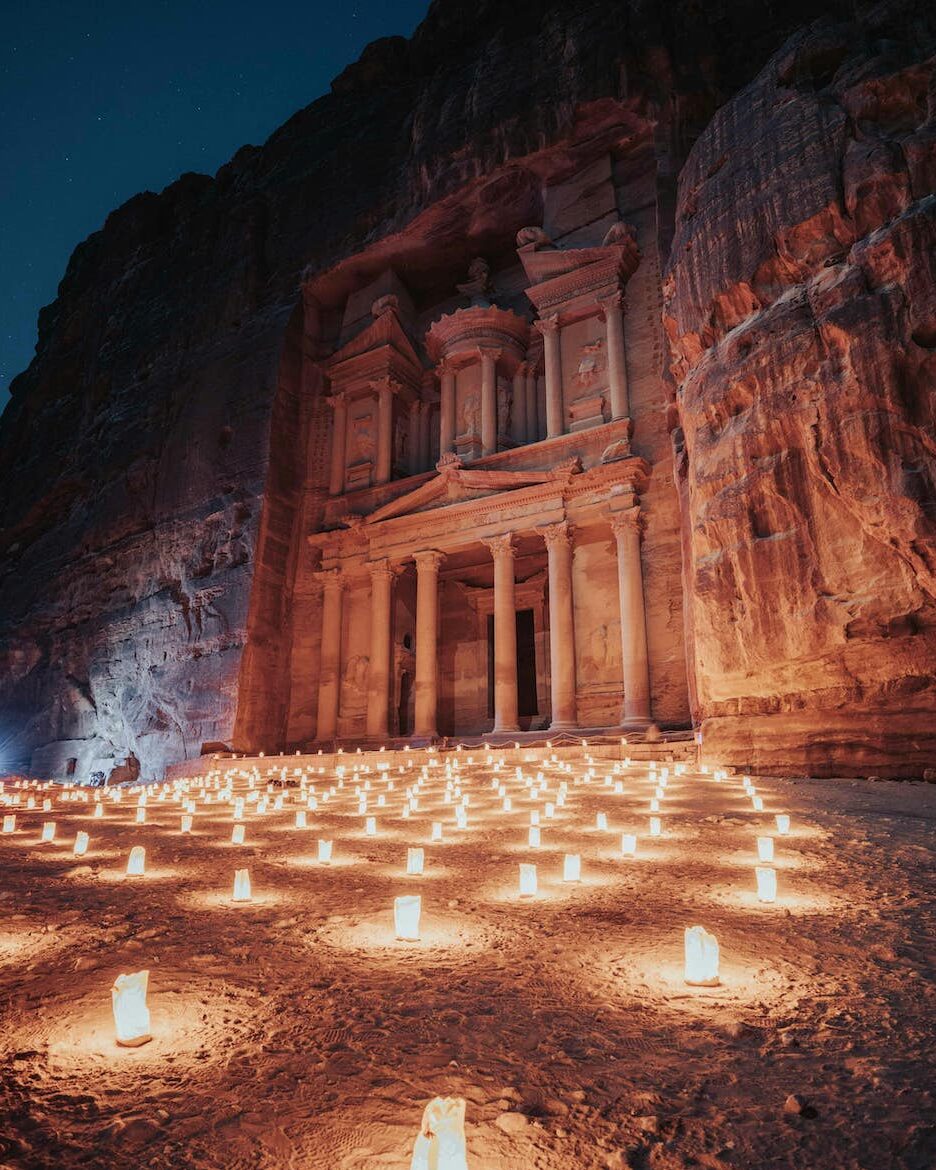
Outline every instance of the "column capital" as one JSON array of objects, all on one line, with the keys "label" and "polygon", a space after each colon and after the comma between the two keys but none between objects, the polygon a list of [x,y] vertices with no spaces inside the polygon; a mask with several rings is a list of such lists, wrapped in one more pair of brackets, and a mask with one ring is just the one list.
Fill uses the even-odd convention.
[{"label": "column capital", "polygon": [[413,554],[418,573],[427,572],[437,573],[444,560],[444,554],[436,550],[423,550]]},{"label": "column capital", "polygon": [[530,367],[528,361],[524,360],[517,365],[514,375],[515,378],[520,377],[525,378]]},{"label": "column capital", "polygon": [[626,298],[623,290],[616,290],[612,293],[598,297],[598,303],[600,307],[602,316],[607,317],[608,311],[613,309],[622,312],[626,309]]},{"label": "column capital", "polygon": [[534,326],[544,337],[557,334],[559,330],[559,318],[558,314],[553,314],[544,318],[540,318],[532,322]]},{"label": "column capital", "polygon": [[381,578],[385,580],[392,581],[398,572],[398,568],[390,563],[389,558],[381,558],[375,561],[367,562],[366,566],[372,579],[377,579]]},{"label": "column capital", "polygon": [[564,545],[571,546],[572,542],[572,528],[566,520],[540,527],[536,530],[543,536],[547,548]]},{"label": "column capital", "polygon": [[503,352],[501,348],[486,346],[478,346],[476,352],[482,361],[486,359],[490,360],[496,363],[501,357]]},{"label": "column capital", "polygon": [[315,576],[324,589],[329,590],[341,590],[345,583],[343,572],[338,568],[325,569],[318,570]]},{"label": "column capital", "polygon": [[449,357],[442,357],[436,364],[433,371],[440,380],[446,375],[456,373],[456,368]]},{"label": "column capital", "polygon": [[515,551],[512,532],[502,534],[486,538],[482,538],[481,542],[490,550],[495,560],[502,557],[508,557],[513,558]]},{"label": "column capital", "polygon": [[388,375],[370,380],[368,385],[380,395],[387,394],[397,394],[403,389],[403,385],[399,380]]},{"label": "column capital", "polygon": [[346,399],[343,391],[337,391],[325,397],[326,404],[333,408],[346,405]]},{"label": "column capital", "polygon": [[642,535],[645,521],[640,504],[635,504],[627,508],[612,513],[610,519],[611,527],[616,537],[622,537],[631,534],[636,534],[638,538]]}]

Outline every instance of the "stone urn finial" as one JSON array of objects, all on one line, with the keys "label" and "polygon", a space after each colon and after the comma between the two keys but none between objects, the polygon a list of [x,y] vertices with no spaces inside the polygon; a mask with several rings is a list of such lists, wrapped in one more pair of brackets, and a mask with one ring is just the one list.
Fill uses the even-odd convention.
[{"label": "stone urn finial", "polygon": [[517,248],[535,251],[554,247],[553,242],[542,227],[534,226],[523,227],[517,234],[516,241]]},{"label": "stone urn finial", "polygon": [[490,268],[486,260],[481,257],[476,257],[471,263],[468,269],[468,280],[455,286],[458,291],[469,298],[471,307],[491,308],[490,291],[491,293]]},{"label": "stone urn finial", "polygon": [[372,303],[371,310],[371,315],[375,320],[389,311],[398,312],[399,308],[399,299],[397,295],[392,293],[388,293],[379,297]]}]

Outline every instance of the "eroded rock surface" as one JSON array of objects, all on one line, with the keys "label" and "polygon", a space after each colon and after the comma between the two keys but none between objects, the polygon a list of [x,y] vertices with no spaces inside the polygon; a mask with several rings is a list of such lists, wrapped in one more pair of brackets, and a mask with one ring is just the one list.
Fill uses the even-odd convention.
[{"label": "eroded rock surface", "polygon": [[677,225],[666,288],[666,317],[677,381],[687,533],[686,583],[693,635],[697,705],[708,748],[716,758],[762,767],[797,766],[814,771],[880,769],[916,774],[936,752],[936,282],[936,150],[932,27],[889,21],[878,9],[867,25],[821,23],[793,37],[750,85],[718,112],[694,148],[680,177]]}]

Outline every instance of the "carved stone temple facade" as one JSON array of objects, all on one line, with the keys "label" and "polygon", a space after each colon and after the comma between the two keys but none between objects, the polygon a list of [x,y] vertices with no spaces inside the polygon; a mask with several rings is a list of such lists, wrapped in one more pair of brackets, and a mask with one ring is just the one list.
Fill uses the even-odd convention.
[{"label": "carved stone temple facade", "polygon": [[[333,344],[318,347],[312,378],[322,404],[317,424],[318,483],[297,575],[292,689],[291,742],[379,744],[402,738],[413,742],[541,732],[645,731],[655,726],[683,728],[690,722],[682,632],[677,509],[663,411],[648,409],[648,391],[659,385],[658,362],[648,363],[653,279],[639,280],[643,264],[636,227],[612,213],[554,240],[541,228],[522,227],[495,263],[478,256],[420,306],[402,274],[389,267],[350,291],[339,311]],[[564,193],[574,207],[586,187],[579,178]]]}]

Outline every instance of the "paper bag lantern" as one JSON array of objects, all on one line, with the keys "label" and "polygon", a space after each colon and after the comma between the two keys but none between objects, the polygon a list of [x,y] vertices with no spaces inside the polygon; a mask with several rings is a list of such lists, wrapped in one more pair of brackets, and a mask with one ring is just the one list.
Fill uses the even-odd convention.
[{"label": "paper bag lantern", "polygon": [[507,812],[512,811],[512,798],[508,796],[503,797],[502,811]]},{"label": "paper bag lantern", "polygon": [[16,817],[14,813],[10,815],[6,815],[3,819],[2,832],[6,834],[10,834],[15,832],[16,822]]},{"label": "paper bag lantern", "polygon": [[332,858],[333,840],[318,840],[318,863],[326,865],[330,864]]},{"label": "paper bag lantern", "polygon": [[407,853],[407,869],[406,871],[408,875],[422,875],[424,871],[424,850],[421,848],[408,848]]},{"label": "paper bag lantern", "polygon": [[764,903],[772,903],[776,902],[777,884],[777,878],[776,871],[770,867],[757,866],[755,869],[758,900]]},{"label": "paper bag lantern", "polygon": [[651,798],[650,803],[650,812],[654,813],[658,813],[660,810],[660,802],[658,798]]},{"label": "paper bag lantern", "polygon": [[777,814],[775,818],[778,835],[786,836],[789,832],[790,826],[790,816],[786,814]]},{"label": "paper bag lantern", "polygon": [[530,826],[528,833],[528,846],[531,848],[539,848],[541,843],[541,832],[539,826]]},{"label": "paper bag lantern", "polygon": [[651,837],[661,837],[662,825],[661,818],[656,816],[649,817],[649,832]]},{"label": "paper bag lantern", "polygon": [[135,822],[137,824],[146,824],[146,806],[139,806],[136,811]]},{"label": "paper bag lantern", "polygon": [[235,873],[232,900],[235,902],[249,902],[252,898],[251,886],[248,869],[237,869]]},{"label": "paper bag lantern", "polygon": [[579,882],[581,877],[581,859],[579,854],[567,854],[564,856],[563,879],[566,882]]},{"label": "paper bag lantern", "polygon": [[419,931],[421,908],[421,896],[408,895],[395,898],[394,903],[394,914],[395,934],[397,939],[407,941],[418,941],[420,936]]},{"label": "paper bag lantern", "polygon": [[193,816],[190,814],[185,814],[181,816],[180,831],[183,833],[191,833],[193,822]]},{"label": "paper bag lantern", "polygon": [[530,815],[530,826],[538,826],[540,823],[540,814],[538,810],[531,810]]},{"label": "paper bag lantern", "polygon": [[763,812],[763,801],[762,797],[756,795],[751,798],[753,810],[759,812]]},{"label": "paper bag lantern", "polygon": [[44,822],[42,828],[40,842],[51,842],[55,839],[56,826],[56,822]]},{"label": "paper bag lantern", "polygon": [[551,802],[547,802],[545,805],[545,815],[546,819],[554,819],[555,815],[555,805]]},{"label": "paper bag lantern", "polygon": [[231,840],[233,845],[242,845],[245,841],[245,824],[235,824],[232,830],[232,835]]},{"label": "paper bag lantern", "polygon": [[596,813],[596,829],[604,831],[608,830],[607,814],[603,812]]},{"label": "paper bag lantern", "polygon": [[637,839],[636,835],[624,833],[621,839],[621,853],[625,856],[636,856]]},{"label": "paper bag lantern", "polygon": [[774,858],[774,842],[772,837],[764,836],[757,837],[758,858],[760,862],[773,862]]},{"label": "paper bag lantern", "polygon": [[127,876],[143,876],[145,872],[145,847],[141,846],[134,846],[131,850],[128,860],[126,872]]},{"label": "paper bag lantern", "polygon": [[297,810],[295,814],[295,827],[298,829],[307,828],[307,816],[305,810]]},{"label": "paper bag lantern", "polygon": [[519,866],[519,892],[521,897],[535,896],[537,892],[537,876],[536,867],[534,864],[522,863]]},{"label": "paper bag lantern", "polygon": [[685,983],[694,986],[716,986],[719,982],[719,948],[716,938],[700,925],[685,929],[684,947],[685,951]]},{"label": "paper bag lantern", "polygon": [[442,1098],[438,1097],[429,1102],[424,1111],[420,1132],[415,1143],[410,1170],[467,1170],[467,1157],[464,1127],[466,1104],[463,1098]]},{"label": "paper bag lantern", "polygon": [[431,833],[431,841],[442,841],[442,822],[432,822]]},{"label": "paper bag lantern", "polygon": [[148,969],[132,974],[118,976],[112,988],[112,1001],[117,1045],[124,1047],[139,1047],[152,1039],[150,1032],[150,1013],[146,1002],[148,983]]},{"label": "paper bag lantern", "polygon": [[74,856],[84,856],[87,852],[89,841],[89,836],[87,832],[83,831],[77,831],[73,852]]},{"label": "paper bag lantern", "polygon": [[376,818],[373,816],[367,816],[365,823],[365,832],[367,836],[375,837],[377,833],[376,822]]},{"label": "paper bag lantern", "polygon": [[104,808],[102,803],[96,803],[93,815],[94,819],[99,819],[103,818],[104,814]]},{"label": "paper bag lantern", "polygon": [[243,797],[236,797],[234,801],[233,816],[233,820],[238,821],[242,820],[244,816],[244,810],[245,802]]}]

